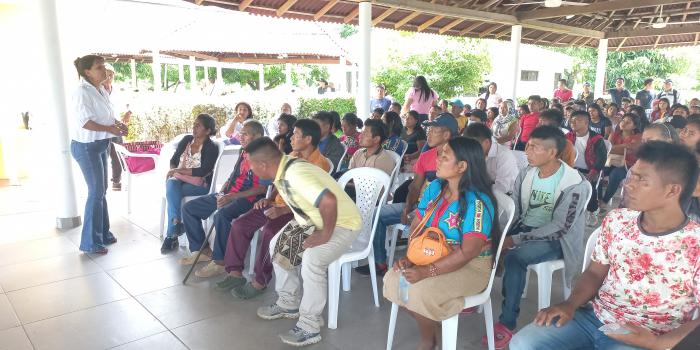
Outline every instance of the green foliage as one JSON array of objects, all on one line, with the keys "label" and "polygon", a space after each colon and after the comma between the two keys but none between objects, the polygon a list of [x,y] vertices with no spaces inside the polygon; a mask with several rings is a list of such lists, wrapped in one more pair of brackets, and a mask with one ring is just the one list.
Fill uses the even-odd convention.
[{"label": "green foliage", "polygon": [[200,114],[208,114],[214,118],[216,122],[216,127],[221,128],[233,113],[233,106],[229,107],[225,106],[219,106],[211,104],[198,104],[194,106],[193,105],[191,115],[196,116]]},{"label": "green foliage", "polygon": [[299,101],[297,115],[298,118],[311,118],[317,111],[329,111],[333,110],[338,112],[341,116],[346,113],[356,113],[355,98],[335,98],[331,99],[313,98],[300,98]]},{"label": "green foliage", "polygon": [[432,52],[427,54],[413,55],[403,58],[394,57],[392,61],[396,63],[389,67],[385,67],[374,75],[373,79],[374,83],[381,83],[385,85],[388,93],[394,97],[396,101],[402,103],[406,91],[411,87],[413,79],[416,75],[424,75],[431,86],[441,97],[449,98],[467,94],[477,93],[484,74],[490,71],[490,60],[486,54],[469,53],[459,50],[447,50],[449,51]]},{"label": "green foliage", "polygon": [[130,141],[155,140],[162,142],[168,141],[180,134],[187,133],[191,133],[193,117],[192,113],[188,110],[182,108],[157,106],[150,110],[135,114],[130,118],[129,127],[129,133],[126,138]]},{"label": "green foliage", "polygon": [[[606,79],[606,88],[614,87],[614,80],[618,77],[624,77],[626,81],[625,85],[627,89],[634,92],[643,88],[643,81],[648,78],[663,79],[671,75],[683,72],[688,66],[687,60],[669,55],[664,50],[644,50],[640,51],[630,51],[620,52],[608,51],[607,56]],[[574,64],[572,74],[575,81],[581,83],[587,81],[593,83],[595,79],[595,72],[597,60],[597,50],[590,48],[583,48],[569,47],[567,48],[548,48],[574,57]]]},{"label": "green foliage", "polygon": [[344,39],[349,37],[357,33],[358,33],[358,28],[354,26],[349,24],[342,24],[339,29],[339,33],[340,37]]},{"label": "green foliage", "polygon": [[296,86],[302,85],[302,83],[308,86],[313,86],[322,79],[328,80],[330,76],[327,65],[317,65],[305,64],[300,66],[298,65],[294,67],[291,74],[292,78],[292,83]]}]

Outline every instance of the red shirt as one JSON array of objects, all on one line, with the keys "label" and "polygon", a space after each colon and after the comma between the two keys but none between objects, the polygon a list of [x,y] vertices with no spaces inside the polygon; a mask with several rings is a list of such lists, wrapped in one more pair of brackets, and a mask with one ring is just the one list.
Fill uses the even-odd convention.
[{"label": "red shirt", "polygon": [[431,149],[420,154],[419,158],[414,166],[414,173],[424,175],[426,182],[432,182],[436,177],[436,170],[438,151],[438,146]]},{"label": "red shirt", "polygon": [[520,118],[519,122],[519,126],[521,130],[519,140],[523,142],[527,142],[532,131],[536,128],[539,121],[539,112],[535,112],[533,113],[525,114]]},{"label": "red shirt", "polygon": [[[622,136],[622,132],[618,130],[612,134],[610,141],[613,146],[623,144],[627,144],[636,142],[640,142],[642,135],[640,134],[636,134],[626,137],[626,138]],[[636,153],[629,150],[628,149],[625,160],[628,167],[632,167],[637,160]]]},{"label": "red shirt", "polygon": [[554,92],[554,96],[555,98],[559,98],[562,103],[566,102],[572,99],[573,95],[572,90],[568,89],[565,90],[557,89]]}]

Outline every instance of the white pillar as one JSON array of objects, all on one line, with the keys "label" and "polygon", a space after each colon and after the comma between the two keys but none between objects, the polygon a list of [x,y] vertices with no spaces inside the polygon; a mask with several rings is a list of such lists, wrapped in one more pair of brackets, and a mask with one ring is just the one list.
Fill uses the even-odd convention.
[{"label": "white pillar", "polygon": [[289,91],[291,88],[293,84],[292,81],[292,68],[290,63],[285,63],[285,83]]},{"label": "white pillar", "polygon": [[73,179],[71,155],[70,154],[66,99],[64,87],[64,81],[61,50],[59,43],[58,25],[55,0],[39,1],[42,19],[44,46],[45,52],[48,57],[45,61],[48,76],[46,80],[49,85],[48,95],[44,100],[49,102],[50,110],[54,111],[55,131],[55,147],[48,147],[46,151],[55,152],[60,169],[57,173],[58,193],[51,193],[58,201],[56,222],[57,228],[62,229],[74,228],[81,224],[81,219],[77,210],[75,187]]},{"label": "white pillar", "polygon": [[131,59],[130,61],[131,67],[131,74],[132,86],[132,90],[136,90],[138,87],[137,80],[136,63],[135,59]]},{"label": "white pillar", "polygon": [[194,56],[190,56],[189,58],[190,62],[190,90],[194,91],[198,90],[196,68],[196,60]]},{"label": "white pillar", "polygon": [[513,25],[511,28],[511,49],[512,47],[511,55],[513,58],[512,73],[513,71],[512,82],[512,87],[511,96],[513,100],[517,102],[517,86],[520,79],[519,55],[520,51],[522,29],[522,25]]},{"label": "white pillar", "polygon": [[203,68],[204,70],[204,79],[206,84],[209,84],[209,73],[208,69],[209,67],[205,65]]},{"label": "white pillar", "polygon": [[356,100],[357,114],[360,118],[365,119],[369,117],[370,79],[370,67],[371,35],[372,19],[371,6],[371,2],[361,2],[359,5],[359,34],[360,42],[359,77],[359,81],[358,92],[356,96]]},{"label": "white pillar", "polygon": [[258,67],[259,79],[259,91],[264,91],[264,87],[265,83],[264,78],[264,66],[263,64],[259,64]]},{"label": "white pillar", "polygon": [[152,71],[154,80],[153,85],[153,89],[155,93],[159,93],[162,89],[161,67],[159,51],[157,50],[153,50],[153,56]]},{"label": "white pillar", "polygon": [[602,97],[605,90],[605,76],[607,57],[608,39],[600,39],[598,47],[598,55],[597,60],[594,93],[595,98]]},{"label": "white pillar", "polygon": [[185,81],[184,68],[184,64],[179,64],[178,67],[178,78],[180,83],[184,83]]},{"label": "white pillar", "polygon": [[216,84],[222,86],[223,86],[223,81],[222,66],[220,65],[219,64],[216,68],[216,75],[217,73],[216,80]]},{"label": "white pillar", "polygon": [[346,81],[346,75],[345,58],[344,56],[340,56],[338,61],[338,65],[336,71],[338,84],[337,82],[336,87],[336,91],[339,92],[343,92],[347,91],[348,84]]}]

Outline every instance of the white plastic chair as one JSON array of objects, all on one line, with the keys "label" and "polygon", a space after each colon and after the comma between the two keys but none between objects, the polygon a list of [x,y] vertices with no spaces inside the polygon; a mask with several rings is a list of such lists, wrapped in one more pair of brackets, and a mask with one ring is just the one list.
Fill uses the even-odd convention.
[{"label": "white plastic chair", "polygon": [[[490,296],[495,276],[496,268],[501,252],[503,243],[505,240],[505,232],[508,232],[513,220],[515,209],[515,205],[512,199],[506,195],[498,191],[494,191],[497,201],[499,209],[498,218],[501,223],[505,218],[506,222],[502,229],[502,236],[497,251],[497,253],[493,261],[493,265],[488,285],[485,290],[476,295],[465,297],[465,301],[464,308],[479,306],[483,306],[487,335],[488,346],[489,350],[494,350],[495,346],[493,326],[493,315]],[[442,350],[452,350],[456,349],[458,330],[459,314],[457,314],[446,320],[442,321]],[[392,348],[397,316],[399,305],[392,303],[386,350],[389,350]]]},{"label": "white plastic chair", "polygon": [[361,215],[363,224],[361,233],[348,250],[338,259],[328,266],[328,328],[337,329],[341,275],[342,268],[343,289],[348,292],[350,284],[351,263],[367,258],[369,265],[375,307],[379,307],[376,271],[372,243],[381,208],[376,203],[384,203],[389,192],[390,178],[384,171],[372,168],[363,167],[348,170],[338,181],[343,189],[351,179],[354,183],[356,194],[356,203]]},{"label": "white plastic chair", "polygon": [[405,155],[407,150],[408,145],[406,140],[401,140],[400,143],[402,144],[403,148],[403,149],[400,155],[400,157],[402,160]]},{"label": "white plastic chair", "polygon": [[[114,147],[124,171],[127,173],[127,213],[131,214],[133,187],[133,181],[132,177],[150,173],[154,172],[158,167],[158,161],[160,157],[158,154],[134,153],[129,151],[122,145],[116,143],[112,143],[113,148]],[[154,169],[141,173],[136,174],[132,174],[127,165],[125,157],[140,158],[148,158],[153,159],[155,165]]]},{"label": "white plastic chair", "polygon": [[[565,299],[570,296],[571,290],[567,284],[564,273],[565,265],[563,258],[558,260],[546,261],[541,263],[528,266],[528,271],[526,275],[526,280],[525,287],[522,298],[526,298],[527,285],[529,281],[530,272],[533,271],[537,274],[538,286],[538,310],[540,310],[550,306],[551,298],[551,289],[553,273],[558,270],[562,270],[562,279]],[[578,216],[583,215],[583,213],[586,209],[586,203],[589,202],[592,195],[592,188],[589,182],[585,180],[588,190],[588,194],[582,210],[581,212],[577,213]]]},{"label": "white plastic chair", "polygon": [[[334,165],[332,161],[328,158],[326,158],[326,159],[328,163],[330,168],[329,169],[328,173],[331,174],[334,172]],[[341,161],[342,163],[342,159],[341,157]]]},{"label": "white plastic chair", "polygon": [[[212,175],[212,182],[210,185],[209,194],[215,193],[217,188],[217,183],[221,175],[221,171],[220,166],[222,162],[221,161],[225,152],[224,150],[225,146],[223,142],[218,141],[214,141],[218,148],[218,152],[217,159],[215,163]],[[161,200],[160,227],[160,237],[163,238],[165,233],[166,223],[166,209],[167,201],[164,192]],[[190,201],[201,196],[185,196],[181,202],[181,206]]]},{"label": "white plastic chair", "polygon": [[515,156],[517,161],[518,167],[521,170],[526,168],[529,164],[527,157],[524,151],[512,151]]},{"label": "white plastic chair", "polygon": [[342,162],[345,158],[347,154],[348,150],[348,147],[344,144],[341,143],[344,149],[344,151],[342,155],[339,160],[339,162],[338,164],[334,164],[334,169],[339,169],[340,171],[340,166]]}]

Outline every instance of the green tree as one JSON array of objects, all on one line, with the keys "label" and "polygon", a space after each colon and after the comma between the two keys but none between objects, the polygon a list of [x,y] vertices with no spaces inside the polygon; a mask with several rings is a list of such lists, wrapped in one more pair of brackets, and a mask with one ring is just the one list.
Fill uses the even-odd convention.
[{"label": "green tree", "polygon": [[[606,88],[611,88],[614,83],[614,79],[618,77],[625,77],[625,84],[627,89],[634,92],[640,90],[643,86],[643,81],[648,78],[662,79],[674,74],[678,74],[686,70],[688,66],[687,60],[679,57],[673,57],[663,50],[644,50],[640,51],[633,51],[617,52],[611,51],[607,52],[606,81]],[[594,82],[597,59],[597,50],[590,48],[555,48],[554,50],[564,53],[573,57],[574,61],[572,72],[572,80],[579,82]]]},{"label": "green tree", "polygon": [[490,71],[490,60],[486,54],[466,53],[459,50],[451,50],[447,51],[433,52],[427,54],[413,55],[403,58],[394,57],[391,61],[396,62],[392,66],[383,68],[374,75],[373,82],[385,84],[388,94],[392,95],[398,102],[403,103],[404,94],[411,85],[414,77],[418,75],[425,76],[431,87],[441,96],[448,98],[468,94],[477,93],[484,74]]}]

